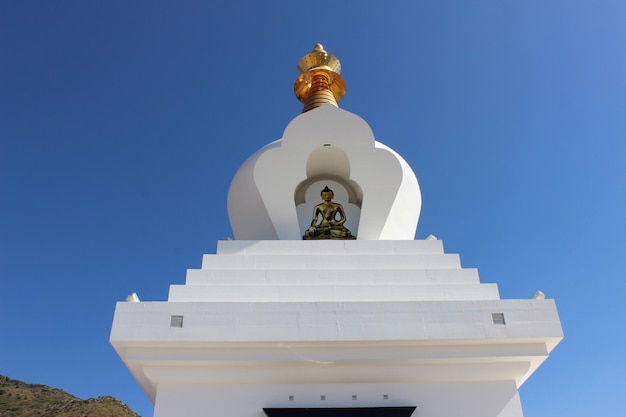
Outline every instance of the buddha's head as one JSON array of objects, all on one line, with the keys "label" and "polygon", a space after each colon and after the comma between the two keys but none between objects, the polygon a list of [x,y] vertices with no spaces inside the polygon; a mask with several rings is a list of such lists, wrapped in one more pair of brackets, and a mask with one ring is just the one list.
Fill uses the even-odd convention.
[{"label": "buddha's head", "polygon": [[334,196],[333,190],[329,189],[328,186],[324,186],[326,187],[321,191],[321,197],[323,201],[328,202],[333,201],[331,200],[335,197]]}]

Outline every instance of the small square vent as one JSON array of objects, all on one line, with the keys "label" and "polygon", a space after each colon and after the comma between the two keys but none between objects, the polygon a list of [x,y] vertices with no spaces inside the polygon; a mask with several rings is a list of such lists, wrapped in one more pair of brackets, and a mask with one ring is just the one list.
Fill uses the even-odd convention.
[{"label": "small square vent", "polygon": [[492,313],[492,318],[493,324],[498,325],[504,325],[506,324],[504,314],[502,313]]},{"label": "small square vent", "polygon": [[170,327],[175,328],[182,328],[183,326],[183,316],[181,315],[172,315],[170,319]]}]

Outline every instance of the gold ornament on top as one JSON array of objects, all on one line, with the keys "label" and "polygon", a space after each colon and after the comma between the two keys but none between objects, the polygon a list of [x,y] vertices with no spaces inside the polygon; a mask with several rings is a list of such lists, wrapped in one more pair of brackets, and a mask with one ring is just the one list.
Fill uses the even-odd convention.
[{"label": "gold ornament on top", "polygon": [[304,56],[298,63],[298,71],[300,74],[294,85],[294,93],[298,99],[304,104],[303,113],[323,105],[329,103],[338,108],[337,103],[342,99],[346,92],[346,85],[344,79],[340,76],[341,68],[340,61],[333,55],[324,50],[323,46],[317,43],[312,52]]}]

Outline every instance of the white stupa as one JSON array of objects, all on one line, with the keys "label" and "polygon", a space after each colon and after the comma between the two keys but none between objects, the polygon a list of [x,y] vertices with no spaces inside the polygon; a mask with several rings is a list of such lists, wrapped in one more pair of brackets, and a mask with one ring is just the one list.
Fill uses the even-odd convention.
[{"label": "white stupa", "polygon": [[235,240],[219,241],[217,254],[204,255],[201,269],[188,271],[185,285],[171,285],[167,302],[118,302],[110,342],[155,405],[154,417],[410,416],[429,417],[522,417],[518,389],[562,339],[561,326],[553,299],[500,300],[496,284],[480,284],[477,269],[461,268],[458,254],[444,254],[442,242],[431,236],[425,240],[414,240],[422,200],[416,176],[400,155],[376,140],[365,120],[336,106],[345,92],[339,61],[319,45],[299,63],[295,91],[305,110],[286,127],[282,138],[261,148],[244,163],[233,180],[228,197],[228,209]]}]

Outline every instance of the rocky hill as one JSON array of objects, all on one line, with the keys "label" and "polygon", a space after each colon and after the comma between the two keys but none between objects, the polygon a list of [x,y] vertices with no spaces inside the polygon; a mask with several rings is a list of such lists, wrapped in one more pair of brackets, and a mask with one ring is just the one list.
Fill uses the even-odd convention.
[{"label": "rocky hill", "polygon": [[39,384],[29,384],[0,375],[0,417],[141,417],[116,398],[106,396],[84,400],[82,400],[67,393],[62,390]]}]

